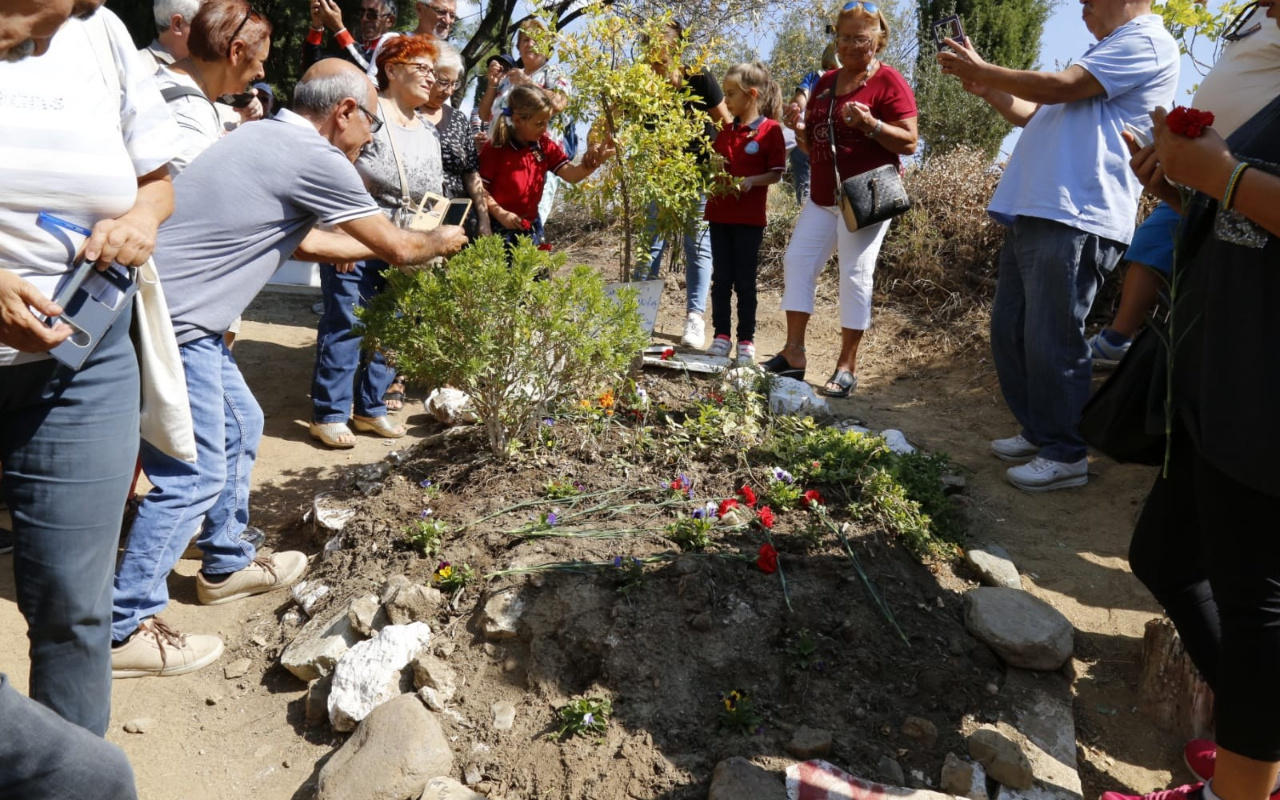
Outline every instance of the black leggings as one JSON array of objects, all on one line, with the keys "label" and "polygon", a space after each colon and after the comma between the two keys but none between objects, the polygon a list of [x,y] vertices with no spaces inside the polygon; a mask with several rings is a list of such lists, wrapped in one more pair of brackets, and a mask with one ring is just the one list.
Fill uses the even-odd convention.
[{"label": "black leggings", "polygon": [[709,226],[712,260],[712,280],[711,293],[712,319],[715,336],[729,335],[731,331],[732,309],[732,295],[736,291],[738,302],[738,317],[737,340],[752,341],[755,335],[757,303],[757,278],[759,255],[765,227],[751,225],[713,222]]},{"label": "black leggings", "polygon": [[1228,477],[1196,452],[1184,431],[1176,431],[1168,479],[1157,477],[1134,532],[1129,558],[1133,573],[1148,587],[1174,623],[1193,662],[1216,693],[1217,742],[1231,752],[1261,761],[1280,761],[1280,498],[1249,488]]}]

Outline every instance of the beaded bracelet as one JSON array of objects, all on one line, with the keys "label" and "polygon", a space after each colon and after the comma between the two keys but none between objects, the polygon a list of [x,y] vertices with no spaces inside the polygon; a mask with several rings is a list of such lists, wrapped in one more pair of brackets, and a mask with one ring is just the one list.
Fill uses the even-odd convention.
[{"label": "beaded bracelet", "polygon": [[1235,169],[1230,178],[1222,200],[1221,206],[1222,210],[1230,210],[1234,203],[1235,195],[1239,185],[1240,178],[1243,174],[1251,165],[1246,162],[1241,162]]}]

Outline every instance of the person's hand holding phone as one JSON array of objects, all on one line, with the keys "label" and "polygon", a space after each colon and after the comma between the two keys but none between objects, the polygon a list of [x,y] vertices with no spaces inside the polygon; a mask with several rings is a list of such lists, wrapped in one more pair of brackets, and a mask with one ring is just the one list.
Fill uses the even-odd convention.
[{"label": "person's hand holding phone", "polygon": [[319,6],[318,11],[313,11],[313,19],[316,15],[325,27],[332,32],[336,32],[344,28],[342,17],[341,10],[336,0],[314,0]]},{"label": "person's hand holding phone", "polygon": [[981,68],[987,65],[965,37],[963,41],[947,38],[942,41],[949,49],[940,51],[935,57],[944,74],[954,75],[964,81],[979,82]]},{"label": "person's hand holding phone", "polygon": [[35,286],[8,269],[0,268],[0,343],[28,353],[40,353],[49,351],[71,335],[73,329],[68,325],[60,323],[50,327],[32,313],[32,309],[51,318],[62,315],[63,309],[44,296]]}]

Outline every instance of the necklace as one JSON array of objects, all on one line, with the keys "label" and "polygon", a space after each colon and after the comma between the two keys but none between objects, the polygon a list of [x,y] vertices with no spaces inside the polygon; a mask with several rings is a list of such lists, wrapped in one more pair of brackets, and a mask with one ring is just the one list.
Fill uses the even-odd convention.
[{"label": "necklace", "polygon": [[384,116],[389,118],[398,126],[404,128],[409,128],[416,118],[416,113],[405,114],[396,102],[379,97],[379,104]]},{"label": "necklace", "polygon": [[879,69],[880,62],[876,59],[873,59],[867,68],[863,75],[849,91],[844,93],[845,95],[854,93],[865,86]]}]

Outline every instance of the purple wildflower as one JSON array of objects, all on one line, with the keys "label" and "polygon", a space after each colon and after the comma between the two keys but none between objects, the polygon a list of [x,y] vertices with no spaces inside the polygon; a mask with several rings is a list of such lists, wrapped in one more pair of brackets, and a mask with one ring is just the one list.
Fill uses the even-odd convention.
[{"label": "purple wildflower", "polygon": [[421,488],[428,488],[432,486],[432,481],[428,479],[423,479],[419,484]]},{"label": "purple wildflower", "polygon": [[614,557],[613,563],[615,568],[621,568],[623,559],[621,555],[619,555]]},{"label": "purple wildflower", "polygon": [[583,716],[582,723],[584,727],[593,725],[595,721],[592,712],[588,712]]}]

